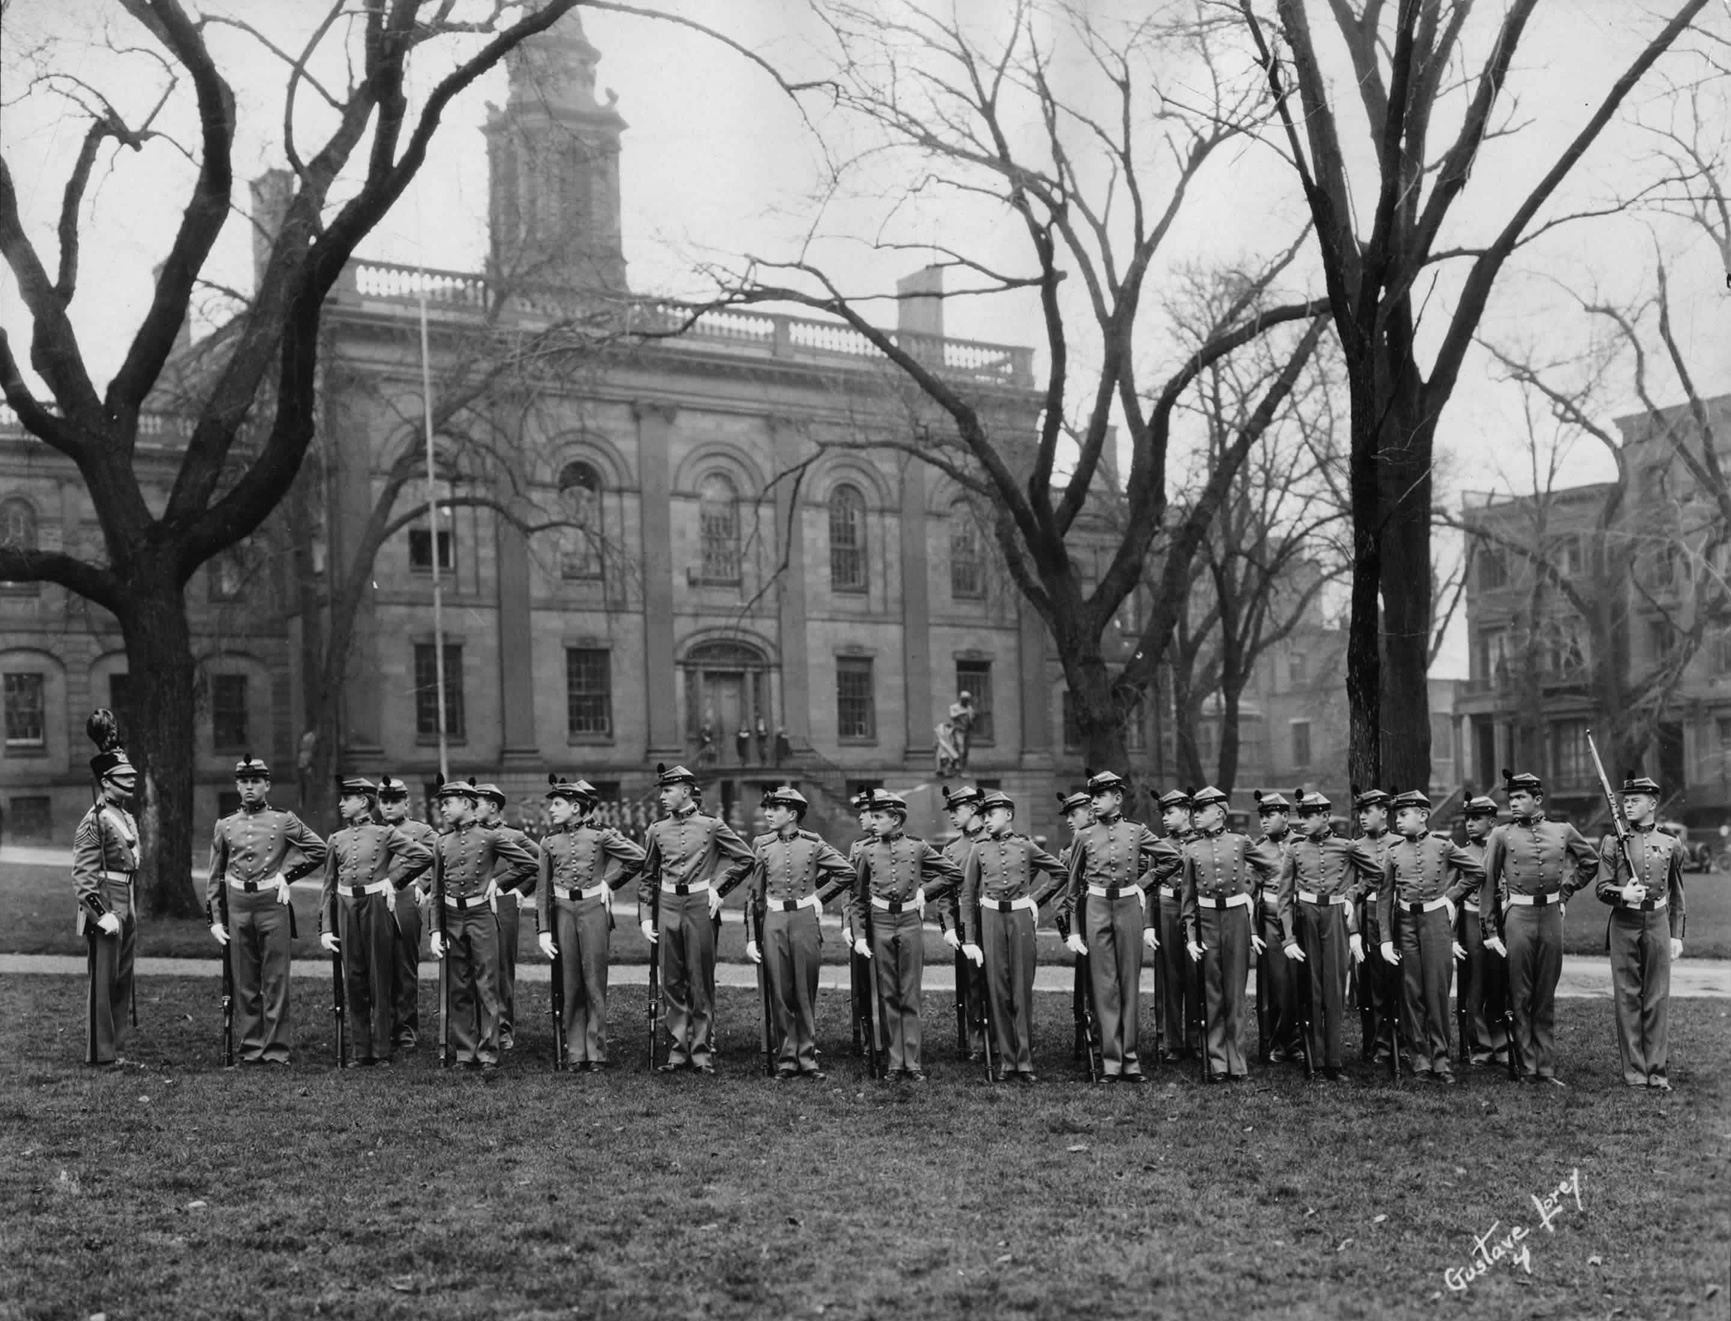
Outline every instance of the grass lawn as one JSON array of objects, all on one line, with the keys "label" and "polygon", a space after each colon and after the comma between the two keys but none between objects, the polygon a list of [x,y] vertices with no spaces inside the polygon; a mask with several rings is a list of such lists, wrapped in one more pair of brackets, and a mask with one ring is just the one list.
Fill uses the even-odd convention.
[{"label": "grass lawn", "polygon": [[[7,919],[0,931],[0,953],[82,953],[83,945],[72,933],[73,909],[68,872],[61,868],[9,863],[0,866],[0,911]],[[1731,876],[1712,873],[1686,877],[1689,956],[1731,958]],[[146,920],[141,931],[140,955],[213,957],[215,946],[202,920]],[[1604,953],[1607,908],[1589,896],[1579,896],[1568,908],[1565,931],[1566,953],[1595,955]],[[299,933],[293,952],[298,956],[318,957],[317,892],[304,885],[293,890]],[[647,963],[647,947],[633,923],[621,911],[611,945],[614,962]],[[744,959],[744,931],[739,919],[742,895],[731,896],[718,954],[724,960]],[[1042,963],[1069,960],[1054,931],[1040,932],[1038,958]],[[934,917],[926,929],[927,961],[950,960],[954,956],[938,935]],[[827,929],[822,958],[831,965],[845,962],[845,947],[834,928]],[[531,914],[520,925],[520,957],[539,958]],[[840,903],[831,903],[829,911],[839,915]]]},{"label": "grass lawn", "polygon": [[[1605,1005],[1565,1001],[1559,1035],[1568,1090],[1521,1088],[1479,1072],[1454,1089],[1387,1080],[1361,1066],[1343,1084],[1307,1086],[1295,1070],[1264,1073],[1241,1087],[1201,1087],[1192,1070],[1156,1069],[1149,1088],[1081,1086],[1056,997],[1041,999],[1040,1085],[1030,1091],[990,1088],[951,1056],[942,1013],[927,1014],[938,1049],[927,1087],[864,1083],[842,1040],[841,997],[824,1000],[829,1082],[773,1084],[752,1074],[756,998],[723,992],[721,1077],[656,1079],[641,1062],[642,991],[615,996],[616,1070],[604,1075],[551,1075],[545,1020],[527,1021],[497,1080],[441,1070],[426,1047],[390,1071],[331,1071],[323,999],[297,987],[297,1062],[280,1073],[220,1070],[214,979],[168,978],[144,982],[129,1068],[100,1074],[79,1066],[82,986],[77,978],[14,976],[0,984],[0,1143],[0,1317],[594,1317],[1280,1317],[1725,1317],[1727,1304],[1726,1063],[1731,1034],[1727,1008],[1701,999],[1674,1005],[1672,1097],[1621,1088]],[[1458,1291],[1444,1277],[1520,1225],[1530,1270],[1503,1258]],[[1566,1195],[1546,1231],[1533,1201],[1579,1170],[1580,1208]]]}]

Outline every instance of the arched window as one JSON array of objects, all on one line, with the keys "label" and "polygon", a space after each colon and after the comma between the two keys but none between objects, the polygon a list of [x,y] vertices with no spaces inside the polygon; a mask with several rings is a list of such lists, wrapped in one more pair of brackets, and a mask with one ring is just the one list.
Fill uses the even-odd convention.
[{"label": "arched window", "polygon": [[562,469],[558,482],[562,516],[570,525],[561,529],[560,569],[563,579],[599,580],[603,575],[602,549],[604,544],[602,482],[596,467],[584,462],[571,462]]},{"label": "arched window", "polygon": [[979,599],[985,595],[984,562],[978,527],[973,512],[965,501],[958,500],[950,507],[950,572],[952,597],[956,599]]},{"label": "arched window", "polygon": [[732,481],[723,473],[710,473],[701,480],[698,487],[700,520],[701,574],[704,583],[737,584],[740,580],[740,524],[737,490]]},{"label": "arched window", "polygon": [[832,590],[853,592],[864,591],[867,586],[866,504],[858,487],[844,484],[836,487],[829,499],[829,525]]},{"label": "arched window", "polygon": [[[32,551],[39,549],[39,539],[37,517],[34,506],[24,498],[13,497],[0,502],[0,545],[8,549]],[[10,592],[33,594],[39,590],[39,584],[32,582],[14,582],[0,581],[0,588]]]}]

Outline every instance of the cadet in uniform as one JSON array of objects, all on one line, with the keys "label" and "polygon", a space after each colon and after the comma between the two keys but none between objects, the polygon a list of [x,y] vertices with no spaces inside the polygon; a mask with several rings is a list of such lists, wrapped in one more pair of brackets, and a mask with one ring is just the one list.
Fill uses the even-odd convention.
[{"label": "cadet in uniform", "polygon": [[394,958],[394,1013],[392,1033],[393,1049],[412,1049],[417,1045],[418,1027],[419,964],[423,929],[422,907],[426,901],[426,890],[417,882],[431,866],[433,849],[439,833],[433,826],[408,817],[409,792],[406,783],[387,774],[380,777],[377,804],[380,819],[426,850],[426,865],[410,871],[399,885],[394,917],[397,936]]},{"label": "cadet in uniform", "polygon": [[[1177,954],[1184,944],[1181,920],[1181,886],[1177,874],[1165,882],[1147,886],[1151,905],[1157,900],[1157,929],[1160,949],[1155,953],[1155,975],[1162,979],[1163,1032],[1168,1059],[1195,1059],[1197,1050],[1194,980]],[[1167,840],[1180,852],[1195,835],[1190,794],[1186,789],[1172,789],[1158,799]]]},{"label": "cadet in uniform", "polygon": [[341,955],[348,1020],[357,1060],[361,1066],[389,1065],[392,1057],[397,934],[394,915],[398,891],[431,863],[431,849],[396,828],[373,820],[377,787],[362,777],[339,778],[339,812],[345,825],[328,839],[321,902],[321,944],[326,951]]},{"label": "cadet in uniform", "polygon": [[[1033,988],[1036,964],[1035,918],[1039,906],[1058,892],[1067,876],[1062,863],[1025,835],[1013,831],[1015,803],[999,791],[984,794],[977,809],[984,818],[984,832],[964,863],[960,905],[966,940],[963,951],[974,966],[983,970],[990,1003],[988,1021],[998,1052],[998,1080],[1013,1076],[1023,1084],[1036,1082],[1032,1061]],[[1035,871],[1045,872],[1053,880],[1036,893],[1033,885]]]},{"label": "cadet in uniform", "polygon": [[1565,1085],[1555,1075],[1554,1040],[1555,994],[1562,966],[1563,905],[1573,893],[1596,879],[1599,859],[1595,851],[1573,826],[1544,819],[1542,781],[1533,774],[1510,775],[1505,769],[1505,787],[1513,820],[1492,830],[1486,845],[1480,919],[1487,948],[1507,959],[1510,997],[1523,1081]]},{"label": "cadet in uniform", "polygon": [[1605,835],[1600,845],[1596,892],[1602,901],[1613,906],[1606,935],[1613,977],[1615,1026],[1625,1084],[1671,1091],[1668,1079],[1668,1003],[1671,962],[1682,955],[1686,908],[1682,880],[1682,847],[1676,839],[1654,827],[1662,789],[1652,778],[1630,774],[1621,785],[1623,810],[1632,833],[1627,854],[1614,833]]},{"label": "cadet in uniform", "polygon": [[1065,940],[1068,949],[1088,956],[1096,1020],[1101,1038],[1102,1078],[1143,1082],[1138,1047],[1141,955],[1143,948],[1157,949],[1156,921],[1143,885],[1165,883],[1181,864],[1174,846],[1156,838],[1146,826],[1121,817],[1125,781],[1110,771],[1091,775],[1086,784],[1096,820],[1072,842],[1067,890],[1060,902],[1063,919],[1080,912],[1081,919]]},{"label": "cadet in uniform", "polygon": [[1391,846],[1385,858],[1376,899],[1382,958],[1403,972],[1400,1011],[1414,1075],[1428,1075],[1438,1082],[1453,1083],[1448,1026],[1450,982],[1455,958],[1454,923],[1457,907],[1481,882],[1484,870],[1478,859],[1443,835],[1429,831],[1430,801],[1422,792],[1412,789],[1393,798],[1399,840]]},{"label": "cadet in uniform", "polygon": [[[862,845],[855,859],[856,883],[847,903],[848,926],[855,952],[872,963],[888,1053],[887,1073],[921,1083],[927,1079],[922,1067],[921,988],[924,954],[921,914],[927,898],[941,903],[961,880],[959,868],[926,842],[903,833],[908,804],[901,796],[874,789],[869,799],[873,837]],[[927,881],[934,883],[932,894],[923,889]]]},{"label": "cadet in uniform", "polygon": [[[206,909],[211,931],[231,963],[234,986],[234,1024],[239,1041],[237,1057],[241,1064],[263,1063],[286,1064],[289,1058],[290,959],[295,927],[289,885],[317,869],[325,862],[326,844],[291,812],[271,808],[267,801],[271,780],[267,764],[249,754],[235,766],[236,786],[242,803],[238,811],[216,822],[211,849]],[[228,924],[222,921],[217,900],[227,886]]]},{"label": "cadet in uniform", "polygon": [[771,831],[756,838],[746,900],[748,914],[763,906],[763,948],[759,948],[748,916],[747,958],[764,966],[770,992],[772,1043],[778,1080],[799,1076],[822,1080],[815,1048],[815,1005],[818,989],[821,945],[820,886],[824,879],[845,882],[855,874],[847,859],[815,833],[800,828],[809,803],[796,789],[784,786],[763,795],[762,806]]},{"label": "cadet in uniform", "polygon": [[[1209,1053],[1208,1080],[1244,1078],[1249,1073],[1240,1044],[1250,951],[1261,953],[1262,939],[1252,930],[1262,888],[1278,878],[1282,857],[1271,843],[1253,843],[1247,836],[1225,830],[1227,795],[1211,785],[1193,795],[1197,836],[1184,848],[1181,911],[1191,961],[1203,964],[1207,1037],[1202,1047]],[[1211,963],[1203,962],[1204,952],[1211,949],[1217,954]]]},{"label": "cadet in uniform", "polygon": [[597,792],[585,781],[570,782],[550,775],[547,798],[552,826],[540,845],[538,861],[539,878],[535,891],[540,949],[549,960],[559,955],[563,995],[563,1030],[569,1068],[598,1072],[607,1064],[607,1010],[612,893],[639,874],[645,851],[616,829],[596,820]]},{"label": "cadet in uniform", "polygon": [[523,832],[505,823],[502,813],[508,798],[498,786],[489,783],[478,785],[480,824],[517,844],[531,854],[537,862],[537,871],[519,886],[501,884],[498,889],[496,912],[499,928],[499,990],[501,1010],[500,1045],[503,1050],[514,1049],[515,1001],[515,979],[520,933],[520,911],[522,900],[532,896],[539,864],[540,848]]},{"label": "cadet in uniform", "polygon": [[1330,1079],[1340,1078],[1343,1064],[1342,1028],[1351,963],[1363,963],[1364,951],[1357,915],[1357,892],[1381,878],[1376,852],[1364,839],[1348,840],[1332,833],[1332,803],[1322,794],[1296,791],[1299,837],[1291,843],[1282,862],[1278,900],[1281,912],[1284,952],[1289,960],[1308,967],[1311,1016],[1309,1047],[1312,1065]]},{"label": "cadet in uniform", "polygon": [[1360,906],[1359,928],[1366,938],[1366,960],[1358,969],[1358,997],[1363,1031],[1363,1058],[1386,1063],[1394,1048],[1394,1020],[1392,1016],[1399,1001],[1394,989],[1398,983],[1398,970],[1383,961],[1381,954],[1382,938],[1377,927],[1374,899],[1386,854],[1393,841],[1387,829],[1389,794],[1378,788],[1355,793],[1354,803],[1362,838],[1373,851],[1376,861],[1376,874],[1355,893]]},{"label": "cadet in uniform", "polygon": [[[1279,899],[1279,885],[1272,884],[1262,887],[1254,928],[1264,944],[1257,965],[1257,1012],[1260,1038],[1268,1062],[1277,1063],[1300,1058],[1299,1038],[1302,1032],[1298,1002],[1297,968],[1286,958]],[[1263,833],[1261,842],[1274,848],[1283,860],[1291,843],[1290,824],[1291,805],[1282,794],[1257,791],[1253,794]]]},{"label": "cadet in uniform", "polygon": [[[1481,1066],[1507,1064],[1508,1036],[1503,1017],[1507,1002],[1507,962],[1485,949],[1480,921],[1481,884],[1466,895],[1461,905],[1456,938],[1465,953],[1461,963],[1458,995],[1462,996],[1467,1036],[1467,1050],[1470,1063]],[[1483,866],[1486,839],[1497,822],[1499,808],[1491,797],[1471,797],[1464,806],[1465,849]]]},{"label": "cadet in uniform", "polygon": [[[966,1056],[970,1062],[978,1060],[984,1047],[986,979],[983,969],[960,956],[964,935],[960,907],[961,897],[959,886],[946,904],[940,906],[939,926],[944,940],[957,955],[958,992],[963,999],[966,1028]],[[984,822],[980,806],[983,795],[977,787],[963,786],[953,792],[947,787],[942,788],[946,809],[959,837],[943,845],[943,854],[963,872],[972,847],[984,836]]]},{"label": "cadet in uniform", "polygon": [[639,883],[640,928],[661,961],[661,976],[671,1042],[668,1059],[658,1070],[668,1074],[688,1065],[700,1073],[713,1074],[713,1015],[715,976],[715,922],[724,896],[746,877],[754,860],[750,847],[721,820],[698,811],[696,776],[683,766],[657,766],[661,802],[668,815],[650,826],[645,841],[645,859]]},{"label": "cadet in uniform", "polygon": [[140,858],[138,825],[127,809],[136,787],[137,772],[112,734],[90,764],[100,789],[100,801],[87,811],[76,829],[73,844],[72,878],[77,898],[76,931],[86,939],[88,969],[86,1064],[112,1068],[122,1062],[118,1054],[132,997],[137,938],[134,884]]},{"label": "cadet in uniform", "polygon": [[514,887],[535,876],[536,859],[528,850],[502,833],[482,826],[477,818],[478,790],[473,779],[466,782],[447,781],[439,787],[437,797],[449,829],[438,837],[434,847],[432,898],[436,928],[430,940],[435,957],[446,960],[445,1022],[441,1028],[449,1040],[454,1061],[490,1074],[498,1068],[500,1007],[498,987],[499,929],[493,907],[500,886],[495,878],[502,859],[508,866],[504,884]]}]

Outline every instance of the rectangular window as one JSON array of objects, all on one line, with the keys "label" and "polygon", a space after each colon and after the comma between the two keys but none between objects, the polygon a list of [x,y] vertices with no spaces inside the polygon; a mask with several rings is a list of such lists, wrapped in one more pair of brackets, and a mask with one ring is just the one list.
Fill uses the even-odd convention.
[{"label": "rectangular window", "polygon": [[[423,528],[410,528],[408,535],[411,570],[416,573],[432,573],[433,535],[431,529]],[[453,571],[454,561],[454,533],[448,530],[440,530],[437,535],[438,555],[438,568],[442,574]]]},{"label": "rectangular window", "polygon": [[990,661],[957,661],[955,670],[957,701],[965,691],[972,697],[973,714],[969,741],[973,744],[991,744],[994,740],[992,666]]},{"label": "rectangular window", "polygon": [[1717,719],[1717,732],[1721,761],[1725,767],[1731,768],[1731,718],[1721,717]]},{"label": "rectangular window", "polygon": [[610,738],[612,734],[610,653],[607,649],[567,648],[567,696],[568,736]]},{"label": "rectangular window", "polygon": [[[419,740],[436,740],[439,732],[438,682],[437,659],[433,644],[414,644],[416,727]],[[447,738],[464,739],[464,712],[462,658],[462,644],[446,644],[444,648],[445,692],[444,711]]]},{"label": "rectangular window", "polygon": [[1303,686],[1308,680],[1308,671],[1307,658],[1304,653],[1295,650],[1288,654],[1288,672],[1289,684],[1295,688]]},{"label": "rectangular window", "polygon": [[1478,678],[1487,684],[1504,682],[1507,676],[1506,650],[1507,646],[1507,632],[1501,629],[1487,629],[1478,634],[1474,659]]},{"label": "rectangular window", "polygon": [[1506,554],[1500,549],[1481,546],[1477,551],[1479,587],[1483,590],[1494,590],[1504,587],[1508,580],[1508,572]]},{"label": "rectangular window", "polygon": [[1721,676],[1731,674],[1731,630],[1720,633],[1714,637],[1711,648],[1711,664],[1713,674]]},{"label": "rectangular window", "polygon": [[1676,645],[1676,632],[1669,618],[1659,617],[1648,620],[1648,642],[1650,654],[1656,663],[1668,657]]},{"label": "rectangular window", "polygon": [[246,751],[250,745],[250,731],[248,715],[248,676],[241,674],[218,674],[210,676],[210,692],[213,744],[215,751]]},{"label": "rectangular window", "polygon": [[245,589],[248,575],[247,566],[239,552],[234,547],[216,554],[206,565],[209,601],[217,603],[230,602],[240,599]]},{"label": "rectangular window", "polygon": [[1290,723],[1292,764],[1295,769],[1305,769],[1311,765],[1311,722],[1307,720],[1295,720]]},{"label": "rectangular window", "polygon": [[8,749],[44,748],[45,744],[44,676],[40,673],[7,673],[3,677],[4,728],[5,744]]},{"label": "rectangular window", "polygon": [[1586,739],[1587,723],[1580,720],[1556,721],[1552,726],[1553,760],[1553,774],[1559,785],[1575,785],[1587,783],[1592,776],[1590,755]]},{"label": "rectangular window", "polygon": [[1147,746],[1146,725],[1146,704],[1140,702],[1127,713],[1125,720],[1125,738],[1127,751],[1133,753],[1143,752]]},{"label": "rectangular window", "polygon": [[979,599],[985,595],[984,561],[979,532],[972,515],[964,506],[959,506],[951,512],[950,565],[951,594],[953,599]]},{"label": "rectangular window", "polygon": [[875,700],[873,678],[873,664],[871,658],[837,657],[837,707],[838,737],[843,740],[866,741],[875,739]]}]

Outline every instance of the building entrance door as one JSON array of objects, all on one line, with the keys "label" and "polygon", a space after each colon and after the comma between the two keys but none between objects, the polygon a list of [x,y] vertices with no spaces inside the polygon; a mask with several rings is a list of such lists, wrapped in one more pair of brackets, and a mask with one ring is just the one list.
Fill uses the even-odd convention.
[{"label": "building entrance door", "polygon": [[749,713],[746,709],[746,685],[744,672],[704,671],[703,678],[704,715],[713,728],[718,762],[726,766],[736,766],[742,764],[738,734],[742,728],[748,728]]}]

